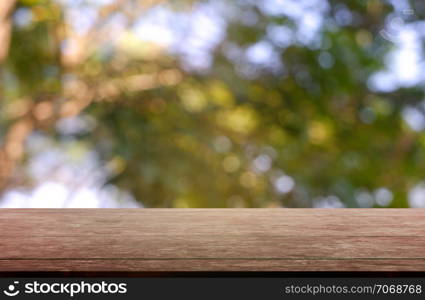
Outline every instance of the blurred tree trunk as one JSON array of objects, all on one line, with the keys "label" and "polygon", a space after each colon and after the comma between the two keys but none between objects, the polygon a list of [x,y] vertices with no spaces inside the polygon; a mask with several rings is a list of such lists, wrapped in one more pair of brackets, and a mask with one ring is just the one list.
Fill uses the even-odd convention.
[{"label": "blurred tree trunk", "polygon": [[9,50],[11,31],[11,24],[10,15],[15,4],[16,0],[2,0],[0,3],[0,65],[4,61],[7,56]]},{"label": "blurred tree trunk", "polygon": [[[2,0],[0,3],[0,65],[4,62],[7,56],[9,51],[11,32],[11,21],[10,17],[13,9],[15,5],[16,0]],[[11,161],[8,157],[6,153],[5,149],[0,148],[0,190],[6,183],[6,179],[9,177],[12,170],[13,169]]]}]

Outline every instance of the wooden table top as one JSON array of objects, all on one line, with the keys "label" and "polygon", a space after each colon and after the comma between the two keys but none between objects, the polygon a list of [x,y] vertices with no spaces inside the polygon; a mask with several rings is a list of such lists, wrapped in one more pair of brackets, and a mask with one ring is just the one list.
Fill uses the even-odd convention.
[{"label": "wooden table top", "polygon": [[425,209],[200,209],[1,209],[0,214],[0,272],[143,272],[230,271],[425,271]]}]

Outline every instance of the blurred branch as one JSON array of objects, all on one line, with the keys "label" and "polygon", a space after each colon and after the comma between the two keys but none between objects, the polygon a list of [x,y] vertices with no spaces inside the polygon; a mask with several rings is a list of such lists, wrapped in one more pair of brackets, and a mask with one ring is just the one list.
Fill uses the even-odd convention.
[{"label": "blurred branch", "polygon": [[115,13],[119,12],[127,16],[128,24],[131,24],[140,15],[159,3],[163,2],[163,0],[158,0],[140,1],[140,3],[130,6],[131,1],[125,0],[116,0],[110,4],[103,6],[99,11],[99,17],[89,30],[83,35],[77,34],[70,28],[67,29],[68,39],[74,42],[75,49],[71,55],[64,55],[62,61],[63,65],[67,67],[73,67],[81,64],[91,53],[91,46],[97,47],[105,40],[109,41],[111,38],[110,32],[106,26],[110,17],[112,17]]},{"label": "blurred branch", "polygon": [[[169,69],[155,74],[139,75],[116,79],[96,85],[89,85],[83,80],[77,80],[70,85],[66,85],[60,95],[53,95],[41,101],[31,101],[25,112],[11,123],[0,146],[0,191],[14,184],[13,179],[17,165],[25,156],[25,143],[33,130],[48,127],[61,118],[74,116],[80,114],[94,99],[105,100],[116,97],[122,87],[129,90],[138,92],[154,88],[160,85],[176,85],[181,79],[181,75],[177,70]],[[90,45],[100,46],[102,39],[110,39],[105,28],[109,18],[117,12],[124,12],[131,20],[144,11],[163,1],[161,0],[154,0],[142,2],[134,7],[126,7],[129,1],[125,0],[117,0],[112,3],[101,8],[99,13],[100,17],[88,32],[82,36],[75,33],[68,27],[64,36],[57,38],[56,42],[58,46],[63,39],[69,39],[74,41],[77,48],[70,57],[66,55],[57,47],[58,54],[62,56],[61,63],[61,68],[72,68],[82,64],[90,54]],[[0,0],[0,64],[5,60],[9,48],[11,31],[10,15],[16,0]],[[57,96],[64,96],[68,100],[64,102],[56,102]],[[63,24],[59,23],[55,25],[62,28]]]}]

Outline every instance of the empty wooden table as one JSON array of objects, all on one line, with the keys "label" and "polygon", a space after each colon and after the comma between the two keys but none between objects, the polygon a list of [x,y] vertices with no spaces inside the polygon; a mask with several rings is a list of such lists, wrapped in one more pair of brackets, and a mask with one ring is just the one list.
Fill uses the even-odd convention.
[{"label": "empty wooden table", "polygon": [[0,272],[153,272],[224,271],[425,271],[425,210],[418,209],[198,209],[4,209],[0,211]]}]

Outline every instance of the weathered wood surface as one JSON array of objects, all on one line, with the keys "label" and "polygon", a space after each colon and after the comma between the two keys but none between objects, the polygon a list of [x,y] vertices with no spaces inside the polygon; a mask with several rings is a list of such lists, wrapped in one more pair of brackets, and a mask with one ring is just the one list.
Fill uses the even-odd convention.
[{"label": "weathered wood surface", "polygon": [[34,210],[26,209],[2,209],[0,213],[0,272],[32,271],[85,272],[207,271],[425,271],[425,209],[344,209],[339,210],[313,209],[134,209],[124,210],[94,209],[69,209],[65,210],[51,209]]}]

